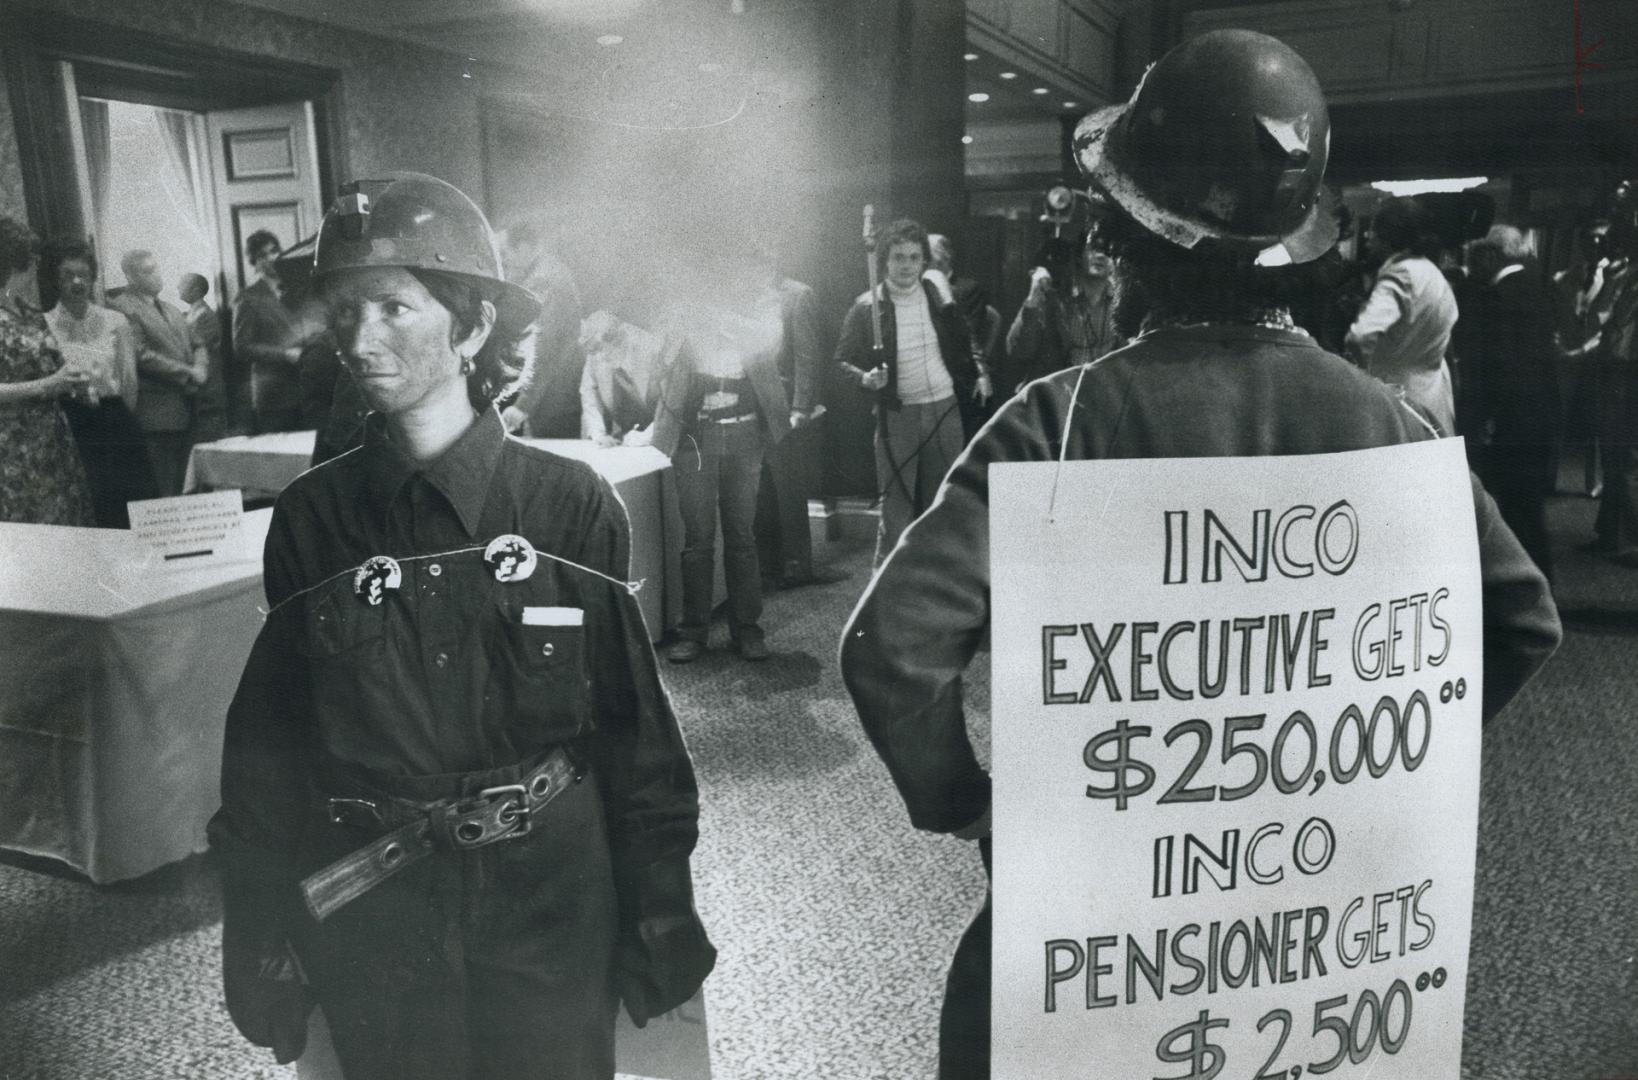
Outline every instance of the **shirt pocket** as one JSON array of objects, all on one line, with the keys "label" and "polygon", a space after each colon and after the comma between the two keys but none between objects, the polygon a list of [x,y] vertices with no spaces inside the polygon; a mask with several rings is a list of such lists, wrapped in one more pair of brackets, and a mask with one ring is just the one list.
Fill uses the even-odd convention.
[{"label": "shirt pocket", "polygon": [[314,700],[320,713],[332,717],[361,717],[380,692],[382,681],[388,676],[384,669],[385,605],[369,606],[346,589],[333,587],[313,595],[306,606],[298,648],[309,664]]},{"label": "shirt pocket", "polygon": [[[588,721],[589,681],[583,613],[579,608],[526,608],[515,603],[499,606],[500,633],[491,696],[503,709],[502,724],[513,729],[520,741],[534,746],[577,735]],[[549,612],[548,622],[531,624],[525,620],[525,611]]]}]

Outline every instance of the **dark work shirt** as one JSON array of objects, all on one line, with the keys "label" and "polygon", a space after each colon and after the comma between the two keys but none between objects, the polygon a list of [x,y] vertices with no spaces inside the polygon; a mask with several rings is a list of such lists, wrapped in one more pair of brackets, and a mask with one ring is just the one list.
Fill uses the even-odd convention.
[{"label": "dark work shirt", "polygon": [[[223,771],[223,809],[212,825],[212,842],[276,889],[317,868],[302,864],[300,824],[325,760],[390,778],[487,770],[524,761],[557,744],[572,743],[586,750],[601,783],[622,909],[634,916],[692,916],[687,859],[697,837],[697,789],[688,755],[662,686],[637,601],[622,584],[629,574],[629,525],[613,487],[588,466],[506,437],[497,412],[489,408],[439,459],[418,465],[393,445],[379,416],[371,416],[362,446],[298,477],[277,501],[264,554],[269,613],[228,715]],[[483,559],[485,545],[500,534],[522,535],[541,554],[527,580],[501,582]],[[376,606],[355,594],[354,570],[378,554],[396,559],[403,578]]]}]

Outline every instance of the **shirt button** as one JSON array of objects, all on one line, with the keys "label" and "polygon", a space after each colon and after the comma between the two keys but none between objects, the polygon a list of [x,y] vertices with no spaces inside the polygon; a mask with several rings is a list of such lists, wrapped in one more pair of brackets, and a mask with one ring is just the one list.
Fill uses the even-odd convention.
[{"label": "shirt button", "polygon": [[555,650],[554,643],[548,642],[542,645],[541,651],[543,656],[548,657],[552,656]]},{"label": "shirt button", "polygon": [[446,667],[448,662],[449,658],[447,653],[440,652],[435,658],[435,663],[437,667],[442,668]]},{"label": "shirt button", "polygon": [[442,571],[441,564],[434,563],[429,566],[428,571],[430,575],[436,577],[441,575]]}]

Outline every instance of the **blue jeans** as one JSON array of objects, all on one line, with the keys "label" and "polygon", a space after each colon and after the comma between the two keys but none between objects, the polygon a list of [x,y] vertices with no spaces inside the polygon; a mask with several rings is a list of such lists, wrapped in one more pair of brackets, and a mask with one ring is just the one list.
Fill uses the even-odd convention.
[{"label": "blue jeans", "polygon": [[684,544],[681,556],[683,615],[677,631],[681,638],[704,642],[709,627],[714,579],[716,525],[720,513],[724,552],[724,566],[734,640],[761,635],[759,624],[762,608],[760,573],[754,529],[757,499],[766,441],[760,421],[748,420],[730,424],[702,421],[695,424],[674,455],[673,464],[684,528]]}]

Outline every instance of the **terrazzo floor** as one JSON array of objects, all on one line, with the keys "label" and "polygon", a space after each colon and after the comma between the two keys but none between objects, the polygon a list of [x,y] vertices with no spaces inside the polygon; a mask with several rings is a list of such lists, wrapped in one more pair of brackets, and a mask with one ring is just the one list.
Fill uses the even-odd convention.
[{"label": "terrazzo floor", "polygon": [[[957,936],[982,896],[983,876],[972,844],[915,833],[849,706],[834,665],[835,636],[869,574],[868,544],[835,541],[822,554],[844,581],[772,595],[765,620],[774,659],[751,666],[719,646],[696,664],[665,669],[695,760],[703,792],[702,841],[695,863],[699,906],[722,953],[706,992],[714,1075],[724,1080],[930,1078],[944,964]],[[1638,799],[1638,576],[1571,550],[1590,525],[1592,502],[1565,496],[1552,507],[1568,638],[1561,652],[1514,706],[1487,730],[1463,1080],[1597,1080],[1638,1076]],[[66,1080],[70,1078],[287,1078],[295,1075],[237,1037],[221,1005],[218,987],[219,905],[209,859],[193,858],[132,882],[98,888],[38,861],[7,855],[0,863],[0,1080]],[[983,660],[969,683],[977,739],[987,739]]]}]

